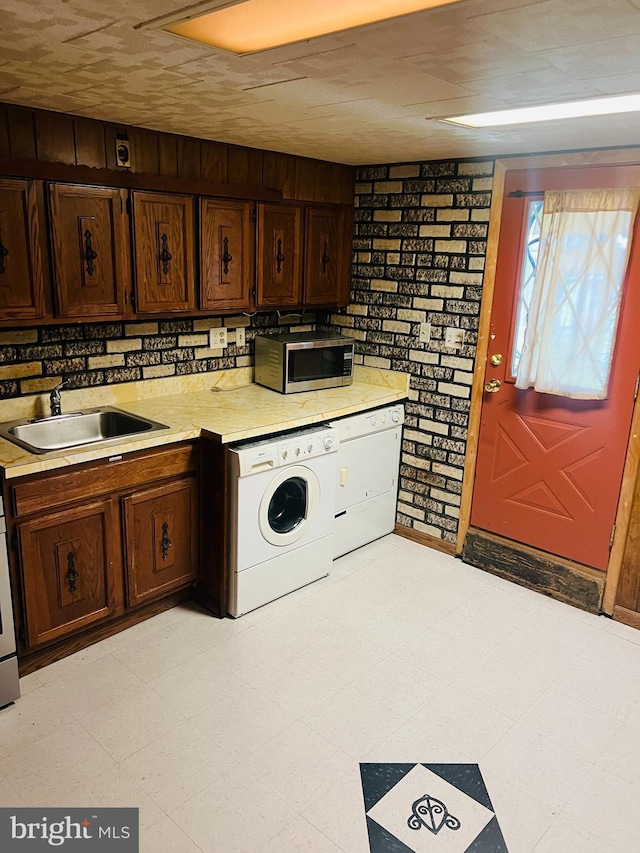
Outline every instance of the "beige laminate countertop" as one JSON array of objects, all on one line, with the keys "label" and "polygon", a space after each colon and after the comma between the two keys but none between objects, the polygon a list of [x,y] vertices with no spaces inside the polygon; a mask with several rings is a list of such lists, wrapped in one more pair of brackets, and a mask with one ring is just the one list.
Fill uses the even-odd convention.
[{"label": "beige laminate countertop", "polygon": [[[252,383],[252,369],[247,368],[183,377],[175,377],[101,388],[62,392],[63,413],[105,405],[111,405],[165,424],[169,428],[146,436],[119,439],[81,448],[36,455],[4,439],[0,439],[0,466],[7,479],[196,438],[203,433],[213,435],[225,444],[316,423],[392,403],[407,397],[409,378],[407,374],[373,368],[356,367],[353,384],[345,387],[284,395]],[[30,398],[0,402],[0,421],[4,422],[20,418],[42,416],[44,399]]]}]

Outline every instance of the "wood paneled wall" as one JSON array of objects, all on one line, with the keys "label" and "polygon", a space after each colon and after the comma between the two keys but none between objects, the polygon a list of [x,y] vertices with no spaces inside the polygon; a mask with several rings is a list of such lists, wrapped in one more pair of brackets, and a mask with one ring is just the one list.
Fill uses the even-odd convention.
[{"label": "wood paneled wall", "polygon": [[[354,167],[274,152],[182,136],[59,113],[38,110],[7,104],[0,104],[0,171],[12,161],[38,161],[85,168],[78,180],[85,180],[86,169],[105,170],[121,175],[118,184],[133,185],[140,183],[133,177],[142,174],[165,180],[164,187],[176,180],[193,186],[210,183],[209,192],[238,196],[238,188],[253,189],[257,199],[261,191],[272,197],[344,204],[353,204]],[[130,143],[132,164],[130,170],[116,166],[116,141],[118,134],[126,135]]]}]

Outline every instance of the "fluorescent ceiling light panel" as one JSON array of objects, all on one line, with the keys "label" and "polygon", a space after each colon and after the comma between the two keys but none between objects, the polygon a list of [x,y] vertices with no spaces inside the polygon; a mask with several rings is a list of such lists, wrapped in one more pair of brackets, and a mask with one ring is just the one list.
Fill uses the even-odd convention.
[{"label": "fluorescent ceiling light panel", "polygon": [[601,98],[561,104],[553,104],[474,114],[445,118],[439,120],[466,126],[479,128],[574,118],[640,111],[640,93],[621,96]]},{"label": "fluorescent ceiling light panel", "polygon": [[245,0],[181,21],[165,25],[162,29],[180,36],[237,54],[245,54],[285,45],[440,6],[448,5],[460,0],[379,0],[375,3],[370,0]]}]

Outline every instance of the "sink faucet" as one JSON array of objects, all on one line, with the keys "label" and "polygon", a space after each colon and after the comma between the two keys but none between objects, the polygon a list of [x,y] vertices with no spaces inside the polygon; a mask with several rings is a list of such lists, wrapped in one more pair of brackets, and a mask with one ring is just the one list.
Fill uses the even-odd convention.
[{"label": "sink faucet", "polygon": [[62,414],[61,405],[61,398],[60,389],[66,385],[67,381],[62,381],[53,388],[50,393],[50,406],[51,416],[58,416]]}]

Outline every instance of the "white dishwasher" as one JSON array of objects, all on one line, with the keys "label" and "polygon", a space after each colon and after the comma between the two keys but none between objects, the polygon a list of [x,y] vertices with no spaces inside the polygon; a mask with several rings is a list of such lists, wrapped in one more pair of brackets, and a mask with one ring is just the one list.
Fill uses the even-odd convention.
[{"label": "white dishwasher", "polygon": [[338,434],[338,445],[336,499],[336,514],[334,534],[334,559],[393,531],[395,525],[402,428],[404,420],[404,406],[399,403],[384,408],[346,417],[329,424]]}]

